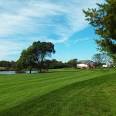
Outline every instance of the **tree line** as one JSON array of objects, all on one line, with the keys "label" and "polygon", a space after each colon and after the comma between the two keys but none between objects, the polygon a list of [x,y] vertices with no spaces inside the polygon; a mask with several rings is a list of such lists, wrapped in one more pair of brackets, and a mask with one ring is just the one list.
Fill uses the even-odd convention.
[{"label": "tree line", "polygon": [[[20,58],[23,56],[20,56],[19,60],[15,62],[16,61],[0,61],[0,70],[12,70],[16,71],[20,73],[28,70],[30,71],[30,67],[32,72],[32,70],[38,70],[39,72],[39,68],[40,66],[31,64],[30,59],[28,64],[28,57],[24,56],[26,57],[24,59]],[[68,68],[75,68],[76,70],[77,66],[77,65],[79,61],[78,59],[72,59],[66,62],[59,61],[55,59],[50,59],[52,60],[47,59],[46,58],[43,62],[41,71],[48,71],[48,69],[53,69]],[[110,57],[105,53],[97,53],[93,55],[91,59],[94,63],[95,63],[96,67],[102,67],[103,64],[109,63],[113,62],[112,58]],[[24,52],[23,50],[22,54]]]},{"label": "tree line", "polygon": [[[52,60],[46,59],[43,64],[43,69],[41,70],[48,71],[48,69],[53,69],[68,68],[76,68],[77,60],[73,59],[70,60],[66,62],[59,61],[55,59],[50,59]],[[25,71],[25,70],[29,70],[30,67],[27,66],[25,67],[26,66],[22,67],[23,66],[19,67],[19,60],[18,62],[16,61],[0,61],[0,70],[2,71],[6,71],[11,70],[19,72],[19,73]],[[38,68],[34,66],[33,68],[32,66],[32,70],[38,70]]]},{"label": "tree line", "polygon": [[16,62],[14,61],[0,61],[0,70],[15,70],[16,68]]}]

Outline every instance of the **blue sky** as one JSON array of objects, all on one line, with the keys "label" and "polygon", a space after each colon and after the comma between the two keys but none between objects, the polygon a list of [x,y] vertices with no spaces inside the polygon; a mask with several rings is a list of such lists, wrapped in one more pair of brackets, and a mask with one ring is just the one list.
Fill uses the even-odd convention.
[{"label": "blue sky", "polygon": [[40,40],[41,41],[50,41],[54,43],[55,44],[56,54],[52,57],[59,60],[66,61],[73,58],[82,59],[90,59],[97,51],[96,47],[97,48],[96,44],[94,40],[98,38],[96,34],[95,36],[94,30],[88,23],[85,19],[82,9],[92,8],[96,8],[96,3],[100,2],[100,0],[68,0],[10,0],[0,0],[0,60],[17,60],[19,57],[22,50],[26,48],[30,45],[32,44],[32,42]]}]

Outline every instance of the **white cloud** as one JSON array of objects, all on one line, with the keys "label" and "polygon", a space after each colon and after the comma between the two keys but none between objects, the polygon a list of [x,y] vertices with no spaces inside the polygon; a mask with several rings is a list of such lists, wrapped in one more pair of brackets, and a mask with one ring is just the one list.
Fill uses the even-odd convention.
[{"label": "white cloud", "polygon": [[10,41],[0,40],[0,60],[4,60],[4,58],[10,59],[9,56],[11,55],[15,55],[19,54],[22,48],[23,47],[25,46],[16,42]]},{"label": "white cloud", "polygon": [[[34,41],[38,40],[51,41],[55,43],[60,43],[64,42],[69,39],[72,34],[79,31],[83,30],[88,25],[84,18],[84,14],[82,13],[82,9],[85,9],[89,7],[95,7],[97,2],[101,1],[99,0],[67,0],[41,0],[26,0],[22,1],[16,0],[8,1],[10,0],[3,1],[5,0],[1,0],[0,3],[1,10],[0,11],[0,43],[2,43],[2,47],[0,47],[0,51],[4,51],[2,52],[1,53],[0,58],[5,58],[10,54],[14,54],[14,51],[19,51],[23,49],[23,47],[15,45],[14,43],[11,43],[12,46],[9,50],[5,47],[8,42],[7,38],[8,40],[13,42],[14,40],[13,39],[9,39],[9,37],[12,38],[16,37],[15,41],[17,45],[18,44],[21,44],[20,39],[22,40],[23,36],[25,38],[28,43]],[[3,41],[4,38],[4,43]]]},{"label": "white cloud", "polygon": [[[58,33],[62,35],[61,31],[64,26],[64,28],[63,32],[65,33],[65,25],[62,25],[62,22],[57,25],[53,24],[56,22],[49,22],[49,20],[53,17],[51,16],[56,16],[65,15],[66,17],[67,22],[72,30],[79,31],[85,27],[87,26],[85,21],[84,18],[84,14],[82,13],[82,9],[85,9],[89,7],[94,7],[96,2],[99,0],[90,1],[92,0],[87,0],[85,4],[85,0],[79,0],[77,3],[76,0],[69,0],[71,1],[67,2],[67,5],[59,0],[61,2],[48,2],[51,0],[43,0],[42,2],[38,1],[34,1],[33,3],[33,0],[29,2],[24,6],[18,8],[18,9],[16,8],[19,5],[19,1],[17,0],[17,3],[15,0],[15,7],[16,9],[15,13],[11,10],[4,13],[4,12],[0,14],[0,26],[1,24],[0,31],[0,35],[5,36],[9,35],[10,34],[21,33],[27,33],[30,31],[36,31],[36,29],[37,27],[41,29],[41,23],[43,24],[42,26],[46,26],[46,24],[57,26],[59,26],[55,28],[58,28],[60,32],[61,33]],[[35,22],[33,22],[36,17],[39,20]],[[13,0],[12,4],[10,4],[11,6],[14,2]],[[23,2],[21,3],[23,4]],[[12,5],[11,8],[12,9]],[[22,31],[23,29],[23,32]],[[67,36],[67,33],[66,34]]]}]

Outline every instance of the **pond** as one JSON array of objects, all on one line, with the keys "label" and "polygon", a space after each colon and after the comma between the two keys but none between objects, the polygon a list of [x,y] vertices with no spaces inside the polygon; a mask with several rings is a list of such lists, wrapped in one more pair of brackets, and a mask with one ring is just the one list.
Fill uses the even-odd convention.
[{"label": "pond", "polygon": [[0,74],[16,74],[16,72],[14,71],[0,71]]},{"label": "pond", "polygon": [[[17,74],[16,71],[0,71],[0,74]],[[38,73],[38,71],[32,71],[32,73]],[[27,74],[30,72],[28,71],[23,72]]]}]

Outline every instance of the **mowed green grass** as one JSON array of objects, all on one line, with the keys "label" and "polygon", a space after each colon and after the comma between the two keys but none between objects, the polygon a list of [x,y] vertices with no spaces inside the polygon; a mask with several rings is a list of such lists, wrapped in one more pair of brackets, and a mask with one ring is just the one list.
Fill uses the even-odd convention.
[{"label": "mowed green grass", "polygon": [[68,70],[64,69],[66,70],[55,70],[50,73],[36,74],[27,74],[7,75],[0,75],[0,116],[116,116],[116,71],[114,70]]}]

